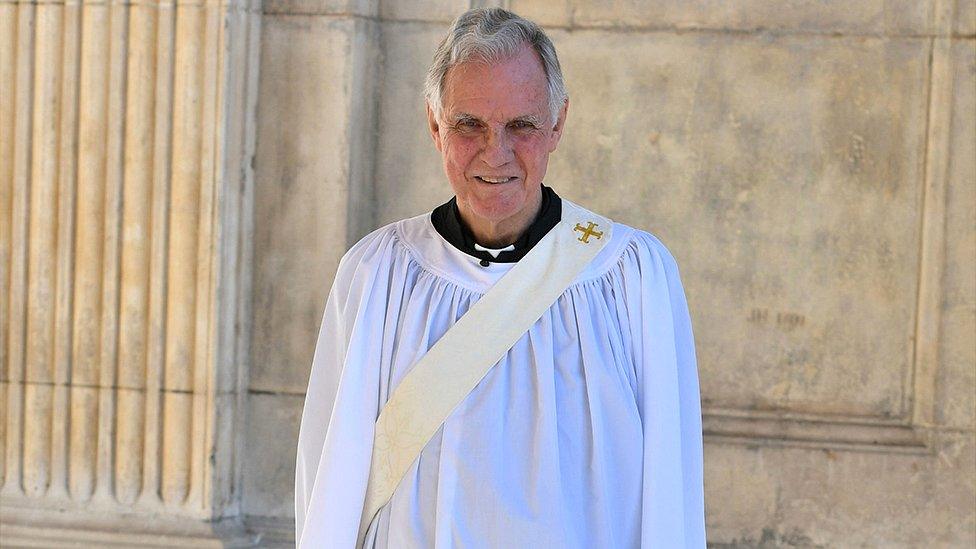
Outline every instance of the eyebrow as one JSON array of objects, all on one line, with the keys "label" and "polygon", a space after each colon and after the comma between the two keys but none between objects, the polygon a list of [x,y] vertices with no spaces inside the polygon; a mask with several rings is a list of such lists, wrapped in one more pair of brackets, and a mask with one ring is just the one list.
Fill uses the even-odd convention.
[{"label": "eyebrow", "polygon": [[535,126],[541,126],[542,122],[537,116],[533,115],[525,115],[523,116],[519,116],[512,120],[512,122],[520,121],[527,122]]},{"label": "eyebrow", "polygon": [[[539,117],[532,115],[522,115],[514,118],[507,123],[509,123],[522,121],[530,123],[536,126],[540,126],[541,124]],[[460,122],[462,120],[471,119],[479,122],[483,122],[479,117],[468,113],[461,112],[456,114],[452,117],[454,123]]]}]

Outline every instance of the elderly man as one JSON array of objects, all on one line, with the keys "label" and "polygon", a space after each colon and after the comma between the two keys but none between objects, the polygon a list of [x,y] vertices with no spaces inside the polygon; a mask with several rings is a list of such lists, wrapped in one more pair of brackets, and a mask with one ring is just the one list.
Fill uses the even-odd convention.
[{"label": "elderly man", "polygon": [[296,541],[300,547],[493,548],[534,547],[704,547],[700,400],[690,319],[676,264],[667,249],[652,235],[609,220],[563,199],[543,183],[549,157],[561,139],[569,104],[554,46],[538,26],[502,9],[478,9],[459,16],[437,50],[425,86],[429,129],[455,197],[429,213],[388,225],[363,238],[342,259],[327,304],[315,352],[300,432],[296,478]]}]

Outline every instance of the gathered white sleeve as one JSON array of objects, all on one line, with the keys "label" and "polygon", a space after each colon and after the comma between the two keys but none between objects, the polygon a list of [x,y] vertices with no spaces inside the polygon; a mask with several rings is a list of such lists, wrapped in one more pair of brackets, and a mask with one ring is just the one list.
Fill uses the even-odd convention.
[{"label": "gathered white sleeve", "polygon": [[[658,239],[647,233],[637,232],[639,275],[625,281],[628,304],[639,304],[639,311],[631,311],[631,328],[638,374],[638,406],[642,420],[643,442],[643,469],[641,531],[641,548],[705,548],[705,540],[701,411],[696,358],[690,316],[677,265],[672,255]],[[634,292],[639,292],[641,299],[633,299]]]},{"label": "gathered white sleeve", "polygon": [[371,340],[370,319],[383,319],[374,309],[386,306],[391,245],[389,234],[378,231],[361,240],[341,260],[325,309],[316,345],[300,427],[296,463],[295,494],[296,546],[304,547],[353,548],[357,538],[368,478],[372,448],[374,424],[380,409],[380,346]]}]

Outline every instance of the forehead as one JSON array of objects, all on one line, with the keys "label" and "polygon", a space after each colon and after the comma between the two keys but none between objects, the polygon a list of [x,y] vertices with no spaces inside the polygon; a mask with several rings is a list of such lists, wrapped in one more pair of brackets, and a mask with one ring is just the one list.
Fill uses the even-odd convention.
[{"label": "forehead", "polygon": [[445,76],[443,99],[444,110],[447,115],[457,112],[464,112],[488,119],[492,118],[507,119],[525,115],[539,115],[548,112],[548,100],[545,73],[540,57],[530,46],[526,45],[514,56],[494,62],[471,61],[458,64],[450,68]]}]

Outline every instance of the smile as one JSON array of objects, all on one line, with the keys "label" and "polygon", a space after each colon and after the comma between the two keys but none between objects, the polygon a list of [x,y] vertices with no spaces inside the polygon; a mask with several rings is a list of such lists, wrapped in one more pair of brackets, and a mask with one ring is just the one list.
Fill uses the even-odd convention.
[{"label": "smile", "polygon": [[475,179],[485,183],[493,184],[497,184],[506,183],[518,179],[515,177],[497,177],[475,176]]}]

